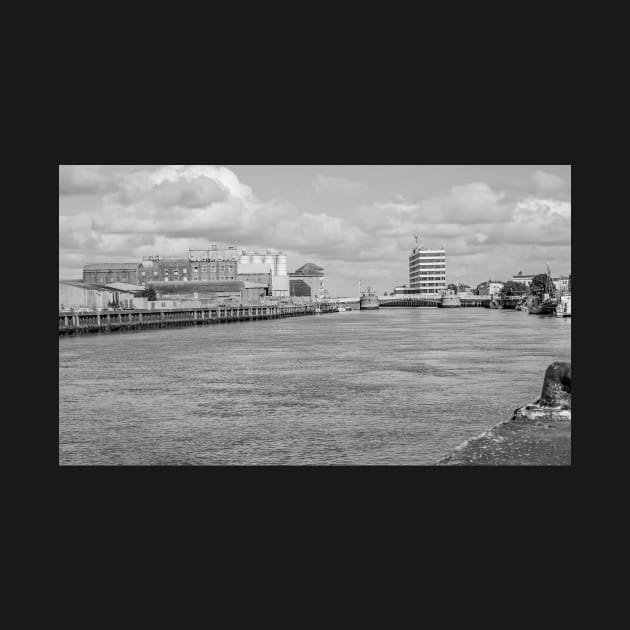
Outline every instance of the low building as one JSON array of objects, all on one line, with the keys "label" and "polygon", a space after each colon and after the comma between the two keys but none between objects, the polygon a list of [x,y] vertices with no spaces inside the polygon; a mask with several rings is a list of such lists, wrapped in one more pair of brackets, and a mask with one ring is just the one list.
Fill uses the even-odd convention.
[{"label": "low building", "polygon": [[534,277],[534,275],[523,275],[521,270],[519,273],[515,275],[512,276],[511,279],[514,282],[518,282],[524,284],[529,287]]},{"label": "low building", "polygon": [[83,269],[83,282],[87,284],[95,284],[106,285],[115,282],[120,282],[141,285],[145,282],[143,273],[143,265],[140,263],[91,263],[85,265]]},{"label": "low building", "polygon": [[291,298],[298,298],[298,301],[308,302],[324,298],[324,269],[313,263],[307,263],[294,272],[289,274],[289,294]]},{"label": "low building", "polygon": [[229,302],[241,304],[260,304],[268,294],[268,285],[263,283],[257,283],[239,280],[231,281],[179,281],[151,282],[147,286],[154,289],[156,293],[156,301],[165,300],[198,300],[200,305],[204,306],[219,303]]},{"label": "low building", "polygon": [[118,292],[114,289],[105,286],[86,283],[79,280],[59,280],[59,311],[65,311],[82,309],[104,309],[118,304]]}]

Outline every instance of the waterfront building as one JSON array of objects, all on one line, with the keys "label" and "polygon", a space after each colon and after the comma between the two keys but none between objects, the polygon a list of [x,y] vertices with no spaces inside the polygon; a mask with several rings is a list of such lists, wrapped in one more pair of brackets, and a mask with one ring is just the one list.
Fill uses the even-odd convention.
[{"label": "waterfront building", "polygon": [[534,276],[533,274],[531,275],[523,275],[522,271],[519,271],[518,274],[512,276],[511,279],[514,282],[519,282],[529,287],[531,283]]},{"label": "waterfront building", "polygon": [[116,301],[116,290],[99,284],[95,284],[85,283],[80,280],[59,280],[59,311],[76,310],[82,308],[91,309],[106,308]]},{"label": "waterfront building", "polygon": [[89,284],[105,285],[114,282],[120,282],[141,285],[144,281],[144,269],[142,263],[92,263],[84,265],[83,272],[83,282]]},{"label": "waterfront building", "polygon": [[446,251],[444,248],[438,249],[431,249],[416,245],[409,257],[409,293],[426,294],[440,294],[446,291]]},{"label": "waterfront building", "polygon": [[145,287],[123,283],[114,283],[106,285],[86,283],[79,280],[59,280],[59,310],[77,310],[82,308],[86,309],[97,310],[120,306],[142,308],[146,306],[146,298],[140,297]]},{"label": "waterfront building", "polygon": [[299,298],[299,301],[303,301],[308,302],[324,298],[324,269],[313,263],[307,263],[289,274],[290,294],[291,298]]},{"label": "waterfront building", "polygon": [[177,282],[200,281],[215,281],[236,280],[237,272],[237,251],[235,247],[231,246],[226,249],[218,249],[214,244],[211,249],[201,250],[189,250],[188,258],[170,258],[157,255],[143,258],[143,263],[146,268],[146,272],[143,276],[145,282]]},{"label": "waterfront building", "polygon": [[484,296],[489,296],[494,297],[498,296],[504,286],[504,282],[498,281],[489,280],[484,282],[483,282],[477,286],[477,295]]},{"label": "waterfront building", "polygon": [[570,284],[570,280],[569,276],[561,276],[557,278],[552,278],[555,287],[558,292],[562,295],[566,295],[570,293],[569,284]]},{"label": "waterfront building", "polygon": [[238,259],[238,279],[253,282],[260,282],[269,285],[269,295],[280,298],[288,298],[290,294],[290,283],[287,271],[287,255],[283,252],[279,252],[267,249],[265,254],[243,250]]},{"label": "waterfront building", "polygon": [[223,302],[231,302],[243,304],[259,304],[268,293],[268,285],[260,283],[249,282],[238,280],[230,281],[167,281],[151,282],[148,286],[155,290],[157,300],[173,300],[177,301],[190,300],[200,301],[196,305],[210,305]]}]

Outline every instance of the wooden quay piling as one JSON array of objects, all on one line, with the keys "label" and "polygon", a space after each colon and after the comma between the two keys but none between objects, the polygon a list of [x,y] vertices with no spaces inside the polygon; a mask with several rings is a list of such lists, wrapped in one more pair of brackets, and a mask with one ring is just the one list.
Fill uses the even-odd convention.
[{"label": "wooden quay piling", "polygon": [[[68,335],[155,329],[259,320],[263,320],[312,315],[316,312],[314,305],[252,305],[233,307],[207,307],[154,310],[135,310],[88,312],[83,313],[71,312],[59,312],[59,335]],[[320,305],[321,313],[331,312],[334,310],[332,306]]]}]

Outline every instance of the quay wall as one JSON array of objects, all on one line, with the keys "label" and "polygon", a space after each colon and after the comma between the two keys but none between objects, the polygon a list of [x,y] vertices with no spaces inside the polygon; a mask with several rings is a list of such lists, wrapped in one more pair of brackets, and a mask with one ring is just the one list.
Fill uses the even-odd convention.
[{"label": "quay wall", "polygon": [[[315,305],[260,306],[253,305],[237,307],[191,308],[160,310],[138,310],[79,313],[59,313],[59,335],[89,334],[178,327],[202,325],[314,315],[316,311]],[[334,312],[333,308],[322,304],[320,313]]]}]

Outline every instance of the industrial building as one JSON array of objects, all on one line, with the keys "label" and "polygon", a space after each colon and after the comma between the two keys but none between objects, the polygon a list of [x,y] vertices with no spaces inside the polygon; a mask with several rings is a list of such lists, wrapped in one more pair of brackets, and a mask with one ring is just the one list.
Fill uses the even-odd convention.
[{"label": "industrial building", "polygon": [[189,250],[187,258],[171,258],[157,255],[144,257],[143,264],[146,269],[145,282],[213,281],[236,280],[237,272],[237,249],[233,246],[219,250],[215,244],[211,249],[199,250]]},{"label": "industrial building", "polygon": [[430,249],[418,245],[416,234],[416,244],[409,259],[409,285],[410,293],[426,294],[436,294],[446,292],[446,251],[444,248],[438,249]]},{"label": "industrial building", "polygon": [[301,298],[297,301],[303,301],[308,302],[324,298],[324,269],[313,263],[308,263],[289,274],[290,292],[291,298]]},{"label": "industrial building", "polygon": [[[243,251],[239,257],[236,246],[219,248],[214,243],[210,249],[190,249],[187,257],[167,257],[160,255],[144,256],[142,263],[100,263],[84,265],[83,282],[89,284],[107,285],[116,282],[127,283],[143,287],[149,284],[164,283],[221,282],[243,282],[264,284],[268,295],[288,299],[290,293],[286,253],[267,250],[265,254]],[[241,291],[237,289],[233,293]]]},{"label": "industrial building", "polygon": [[265,254],[261,254],[257,251],[249,252],[243,250],[238,259],[238,279],[244,281],[263,283],[269,287],[269,295],[279,298],[287,299],[290,294],[289,277],[287,273],[287,257],[285,253],[267,250]]},{"label": "industrial building", "polygon": [[197,306],[203,306],[227,302],[245,304],[260,304],[268,294],[268,285],[260,283],[249,282],[238,280],[231,281],[164,281],[147,283],[147,287],[155,289],[157,301],[164,300],[173,300],[177,301],[188,300],[194,300],[198,302]]},{"label": "industrial building", "polygon": [[95,284],[104,285],[116,282],[131,283],[129,284],[140,285],[144,282],[143,264],[137,263],[94,263],[86,264],[83,269],[83,282],[87,284]]}]

